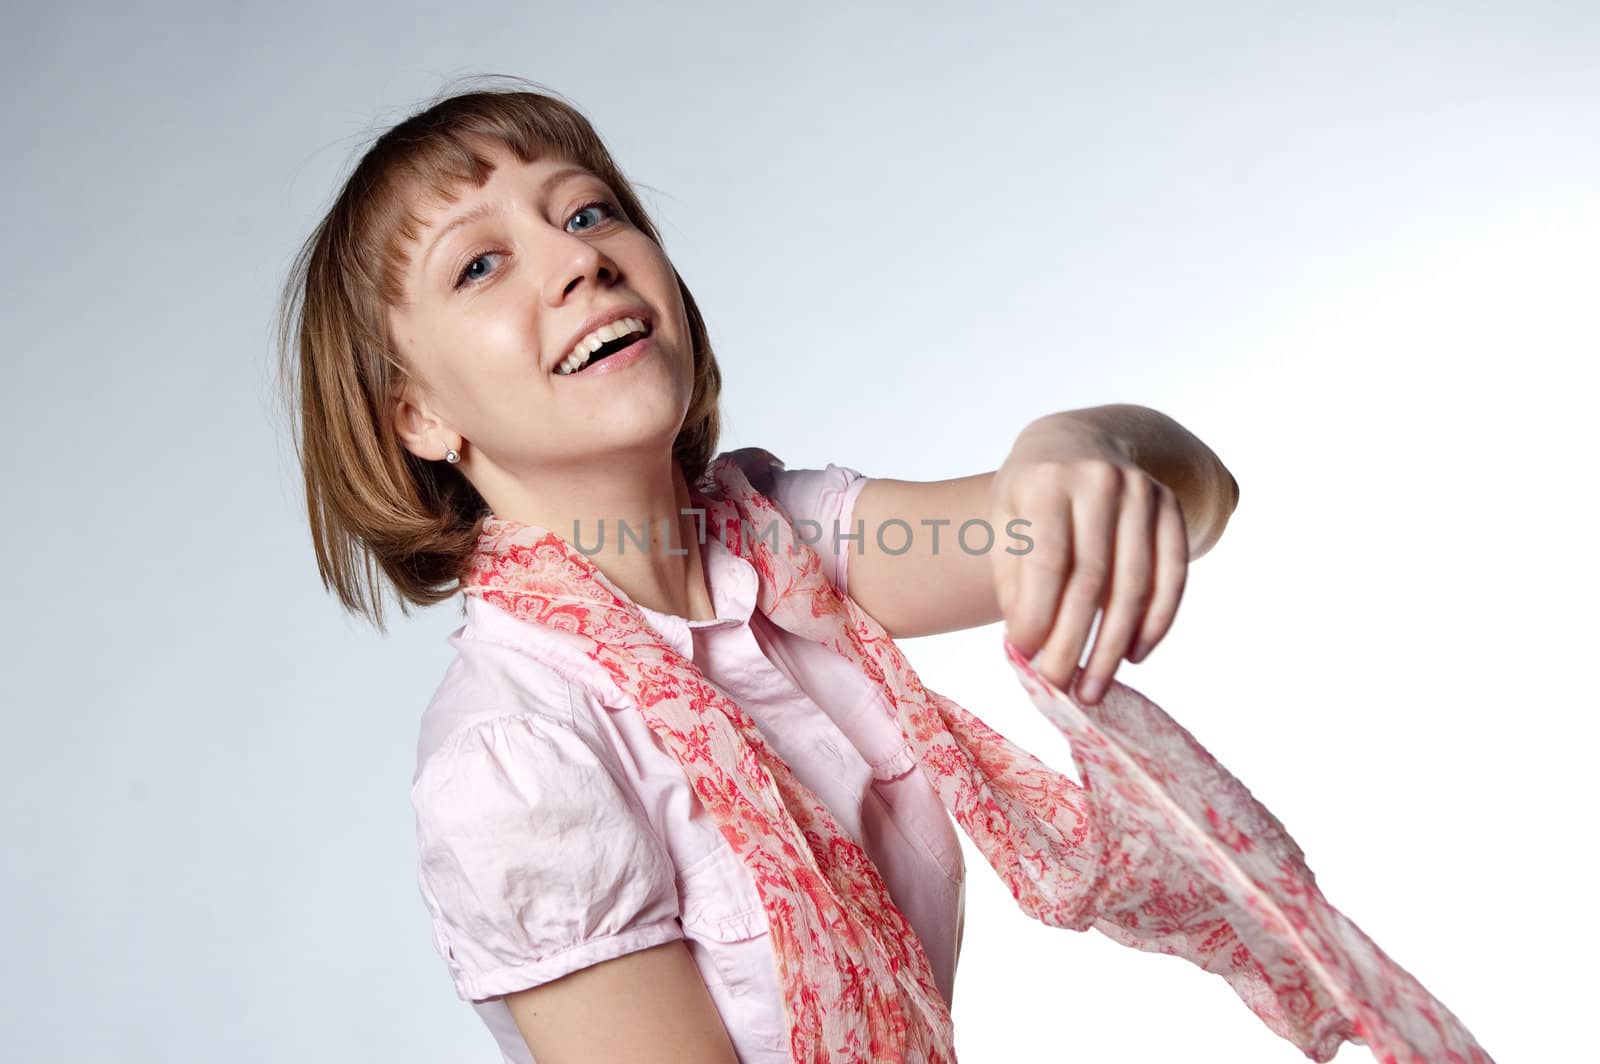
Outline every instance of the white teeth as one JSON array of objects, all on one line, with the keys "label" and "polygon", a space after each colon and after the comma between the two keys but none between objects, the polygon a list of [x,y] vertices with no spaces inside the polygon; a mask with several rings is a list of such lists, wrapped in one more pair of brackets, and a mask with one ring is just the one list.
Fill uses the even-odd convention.
[{"label": "white teeth", "polygon": [[556,372],[564,375],[573,373],[586,365],[594,351],[608,342],[635,332],[643,333],[646,329],[644,322],[638,318],[627,317],[600,327],[590,333],[578,342],[569,356],[557,367]]}]

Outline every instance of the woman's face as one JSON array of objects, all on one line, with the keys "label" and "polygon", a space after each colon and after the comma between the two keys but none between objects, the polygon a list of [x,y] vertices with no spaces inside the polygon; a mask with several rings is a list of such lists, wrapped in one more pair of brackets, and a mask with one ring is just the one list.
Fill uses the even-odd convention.
[{"label": "woman's face", "polygon": [[[391,330],[414,372],[394,406],[396,426],[409,451],[435,461],[452,445],[463,455],[461,468],[490,502],[531,487],[545,473],[571,482],[600,463],[657,470],[683,423],[693,392],[693,356],[686,312],[671,264],[660,246],[629,222],[603,180],[557,157],[524,164],[504,149],[494,149],[495,169],[482,189],[463,186],[457,202],[425,212],[420,236],[406,249],[410,258],[404,281],[409,305],[390,309]],[[578,374],[557,372],[595,317],[620,310],[645,322],[651,333],[640,349],[595,361]]]}]

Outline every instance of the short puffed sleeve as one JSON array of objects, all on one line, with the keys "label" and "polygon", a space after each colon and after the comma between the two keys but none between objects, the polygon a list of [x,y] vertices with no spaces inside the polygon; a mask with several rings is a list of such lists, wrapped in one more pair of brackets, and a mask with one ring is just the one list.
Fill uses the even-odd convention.
[{"label": "short puffed sleeve", "polygon": [[673,864],[665,849],[590,742],[573,728],[538,714],[524,713],[485,719],[454,732],[426,759],[412,788],[419,848],[419,884],[433,924],[436,947],[445,959],[459,997],[475,1003],[545,983],[585,967],[682,937]]},{"label": "short puffed sleeve", "polygon": [[[780,505],[795,524],[797,535],[808,541],[821,557],[824,573],[836,587],[847,593],[848,565],[851,552],[861,553],[865,548],[864,527],[852,518],[857,497],[870,479],[851,467],[830,463],[823,469],[774,469],[768,496]],[[802,521],[814,522],[803,526]]]}]

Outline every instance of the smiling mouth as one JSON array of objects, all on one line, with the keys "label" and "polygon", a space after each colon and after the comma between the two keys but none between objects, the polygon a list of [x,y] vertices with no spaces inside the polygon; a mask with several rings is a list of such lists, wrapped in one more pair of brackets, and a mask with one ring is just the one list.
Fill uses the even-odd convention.
[{"label": "smiling mouth", "polygon": [[590,341],[580,343],[574,353],[555,368],[556,375],[571,375],[582,373],[596,363],[615,353],[625,350],[634,344],[652,335],[653,327],[649,322],[638,318],[622,319],[635,324],[625,333],[605,341],[592,349],[587,346]]}]

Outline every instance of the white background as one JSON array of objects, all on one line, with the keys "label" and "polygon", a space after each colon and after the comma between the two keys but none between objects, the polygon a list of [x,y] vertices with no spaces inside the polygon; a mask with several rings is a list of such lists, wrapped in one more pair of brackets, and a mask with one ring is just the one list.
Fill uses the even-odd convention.
[{"label": "white background", "polygon": [[[659,218],[669,254],[702,305],[727,379],[725,448],[761,444],[797,468],[843,462],[869,475],[929,480],[995,469],[1025,422],[1049,411],[1128,401],[1165,411],[1210,443],[1238,478],[1243,498],[1219,546],[1194,564],[1175,628],[1145,663],[1117,673],[1177,717],[1290,828],[1329,899],[1449,1007],[1501,1062],[1575,1059],[1591,1037],[1595,805],[1593,361],[1600,352],[1600,13],[1589,3],[970,5],[561,5],[483,1],[473,5],[9,5],[3,18],[4,272],[7,590],[4,613],[0,1041],[17,1062],[492,1061],[490,1036],[451,989],[416,889],[410,787],[418,717],[447,661],[455,604],[395,621],[387,639],[342,613],[318,583],[291,452],[271,401],[271,315],[289,260],[368,141],[456,76],[518,74],[559,91],[587,113]],[[954,1012],[961,1060],[1278,1062],[1301,1060],[1215,977],[1185,963],[1029,921],[968,842],[969,905]],[[922,677],[1058,767],[1070,756],[1012,679],[994,626],[906,645]]]}]

